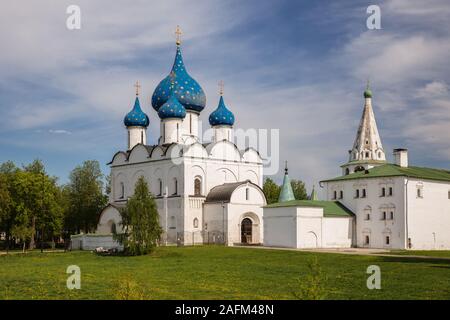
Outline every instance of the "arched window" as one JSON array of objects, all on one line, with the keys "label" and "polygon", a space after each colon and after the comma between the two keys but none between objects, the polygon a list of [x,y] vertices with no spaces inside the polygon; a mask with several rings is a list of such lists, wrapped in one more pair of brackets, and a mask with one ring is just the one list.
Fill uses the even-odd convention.
[{"label": "arched window", "polygon": [[113,222],[111,225],[111,233],[114,234],[116,233],[116,224]]},{"label": "arched window", "polygon": [[348,175],[350,173],[349,168],[346,168],[345,171],[345,175]]},{"label": "arched window", "polygon": [[249,200],[249,188],[246,188],[245,193],[246,191],[246,200]]},{"label": "arched window", "polygon": [[158,191],[157,195],[160,196],[162,196],[162,180],[160,179],[158,179]]},{"label": "arched window", "polygon": [[365,235],[365,239],[364,243],[365,245],[369,245],[370,243],[370,239],[369,235]]},{"label": "arched window", "polygon": [[337,191],[334,191],[333,194],[333,199],[334,201],[337,197]]},{"label": "arched window", "polygon": [[144,144],[144,134],[142,130],[141,133],[141,144]]},{"label": "arched window", "polygon": [[194,195],[197,196],[201,196],[202,192],[201,179],[199,178],[195,178],[194,181]]},{"label": "arched window", "polygon": [[123,199],[125,196],[125,187],[123,182],[120,182],[120,199]]},{"label": "arched window", "polygon": [[367,220],[367,221],[371,219],[371,215],[372,209],[370,206],[367,206],[364,208],[365,220]]},{"label": "arched window", "polygon": [[177,195],[178,193],[178,183],[177,178],[174,178],[173,181],[173,189],[174,187],[173,191],[174,189],[173,195]]},{"label": "arched window", "polygon": [[198,224],[199,222],[197,218],[194,218],[193,222],[193,226],[194,228],[198,228]]},{"label": "arched window", "polygon": [[354,172],[364,171],[365,170],[363,166],[357,166],[354,170]]}]

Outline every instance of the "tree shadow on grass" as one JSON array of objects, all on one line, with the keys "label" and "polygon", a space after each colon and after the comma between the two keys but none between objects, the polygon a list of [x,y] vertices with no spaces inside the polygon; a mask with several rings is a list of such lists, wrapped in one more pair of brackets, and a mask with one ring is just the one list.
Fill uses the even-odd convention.
[{"label": "tree shadow on grass", "polygon": [[450,269],[450,259],[444,259],[435,257],[431,258],[408,257],[395,257],[379,256],[379,260],[380,258],[383,262],[402,263],[416,263],[434,265],[440,265],[438,266],[433,266],[431,267],[448,268]]}]

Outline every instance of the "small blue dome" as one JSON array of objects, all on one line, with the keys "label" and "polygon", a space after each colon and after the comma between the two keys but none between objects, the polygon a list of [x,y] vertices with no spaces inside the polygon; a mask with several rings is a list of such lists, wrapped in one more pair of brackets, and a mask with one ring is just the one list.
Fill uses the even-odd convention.
[{"label": "small blue dome", "polygon": [[129,127],[134,126],[148,127],[149,123],[149,119],[147,115],[142,111],[138,97],[136,97],[133,109],[125,116],[124,121],[125,126]]},{"label": "small blue dome", "polygon": [[219,104],[215,111],[212,112],[209,117],[209,122],[211,126],[224,125],[226,125],[233,126],[235,119],[234,114],[228,109],[224,103],[223,95],[222,97],[221,95],[219,102]]},{"label": "small blue dome", "polygon": [[161,119],[174,118],[178,118],[182,119],[185,118],[186,114],[186,110],[184,107],[178,100],[174,93],[172,93],[167,101],[160,107],[158,111],[158,115]]},{"label": "small blue dome", "polygon": [[[183,105],[185,109],[199,112],[203,110],[206,104],[206,97],[204,91],[196,81],[187,73],[182,56],[180,46],[177,46],[176,56],[171,73],[175,73],[174,92],[178,101]],[[170,95],[171,79],[169,75],[161,81],[156,88],[152,96],[152,106],[157,112],[165,102],[169,99]]]}]

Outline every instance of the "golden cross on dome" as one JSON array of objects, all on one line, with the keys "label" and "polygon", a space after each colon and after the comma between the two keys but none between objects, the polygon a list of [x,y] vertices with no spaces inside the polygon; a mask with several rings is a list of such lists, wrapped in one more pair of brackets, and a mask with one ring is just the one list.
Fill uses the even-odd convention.
[{"label": "golden cross on dome", "polygon": [[221,80],[218,82],[219,90],[219,94],[222,96],[224,92],[224,82],[225,81]]},{"label": "golden cross on dome", "polygon": [[369,90],[370,84],[370,78],[367,78],[366,90]]},{"label": "golden cross on dome", "polygon": [[176,37],[176,44],[179,45],[181,44],[181,36],[182,32],[180,27],[181,26],[177,25],[175,33]]},{"label": "golden cross on dome", "polygon": [[139,89],[141,88],[141,84],[140,86],[139,81],[136,81],[135,85],[134,86],[136,89],[136,96],[140,95],[139,94]]}]

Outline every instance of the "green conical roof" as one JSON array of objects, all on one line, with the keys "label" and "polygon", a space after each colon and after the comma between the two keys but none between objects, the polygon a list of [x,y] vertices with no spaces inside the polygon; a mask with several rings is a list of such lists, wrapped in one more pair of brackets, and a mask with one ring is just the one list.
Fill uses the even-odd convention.
[{"label": "green conical roof", "polygon": [[288,173],[287,162],[286,164],[285,173],[281,190],[278,200],[278,202],[284,202],[288,201],[295,200],[294,194],[292,188],[289,176],[288,177]]}]

